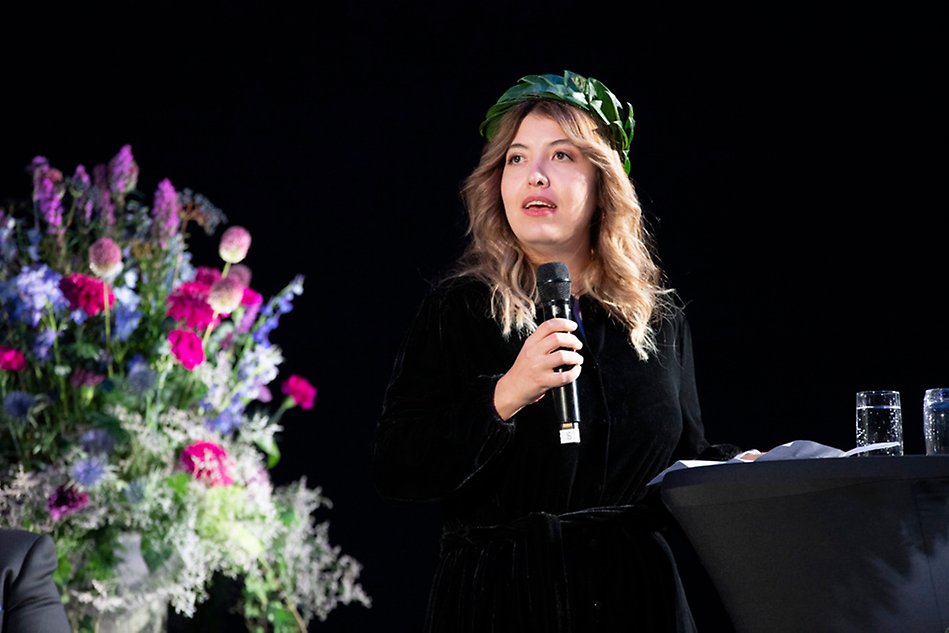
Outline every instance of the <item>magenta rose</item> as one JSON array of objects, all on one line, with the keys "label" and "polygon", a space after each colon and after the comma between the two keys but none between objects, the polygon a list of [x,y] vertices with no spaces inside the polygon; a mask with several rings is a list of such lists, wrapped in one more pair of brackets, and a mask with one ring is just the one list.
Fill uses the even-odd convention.
[{"label": "magenta rose", "polygon": [[186,447],[181,453],[180,460],[183,468],[195,478],[211,486],[231,485],[233,481],[228,472],[228,457],[226,451],[218,445],[208,441],[198,441]]},{"label": "magenta rose", "polygon": [[24,370],[27,364],[24,354],[18,350],[0,345],[0,370],[19,372]]},{"label": "magenta rose", "polygon": [[106,283],[97,278],[79,273],[72,273],[61,278],[59,282],[59,287],[69,303],[71,309],[81,309],[89,316],[94,316],[100,313],[104,308],[104,286],[108,294],[108,303],[110,308],[115,304],[115,296]]},{"label": "magenta rose", "polygon": [[210,285],[194,281],[184,283],[174,289],[167,299],[168,308],[165,314],[179,321],[183,321],[187,327],[203,330],[211,323],[217,324],[213,309],[208,301],[210,293]]},{"label": "magenta rose", "polygon": [[201,339],[191,331],[183,330],[173,330],[168,336],[172,352],[178,360],[188,371],[192,371],[196,367],[205,361],[205,356]]},{"label": "magenta rose", "polygon": [[281,388],[281,392],[292,398],[295,404],[306,410],[312,409],[315,399],[317,391],[315,387],[309,383],[306,379],[298,375],[291,375],[283,384]]},{"label": "magenta rose", "polygon": [[210,286],[221,278],[221,273],[218,269],[202,266],[195,269],[195,282],[203,284]]},{"label": "magenta rose", "polygon": [[81,490],[74,484],[61,484],[47,499],[47,509],[54,520],[58,520],[61,518],[77,512],[87,506],[89,502],[89,495],[85,492]]}]

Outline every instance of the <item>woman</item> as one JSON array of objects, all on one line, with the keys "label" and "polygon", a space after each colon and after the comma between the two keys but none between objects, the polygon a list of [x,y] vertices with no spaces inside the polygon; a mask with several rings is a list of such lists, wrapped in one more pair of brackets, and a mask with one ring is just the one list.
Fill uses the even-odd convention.
[{"label": "woman", "polygon": [[[471,240],[457,271],[426,298],[396,360],[376,438],[374,463],[377,486],[390,499],[443,502],[446,517],[440,559],[430,598],[427,630],[451,633],[493,631],[690,631],[693,623],[668,548],[659,533],[662,514],[648,502],[646,483],[677,458],[727,459],[739,451],[730,445],[710,446],[704,438],[694,380],[690,334],[685,318],[661,284],[661,274],[649,252],[639,204],[627,173],[633,118],[601,83],[566,71],[565,75],[527,76],[505,93],[489,112],[481,130],[488,139],[479,164],[463,186]],[[551,261],[565,262],[570,272],[575,321],[555,318],[536,324],[536,266]],[[581,441],[561,444],[550,389],[576,380],[581,416]]]}]

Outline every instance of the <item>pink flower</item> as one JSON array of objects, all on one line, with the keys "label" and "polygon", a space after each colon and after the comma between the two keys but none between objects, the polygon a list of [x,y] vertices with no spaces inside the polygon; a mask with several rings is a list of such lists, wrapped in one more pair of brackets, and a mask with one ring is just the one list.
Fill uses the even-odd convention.
[{"label": "pink flower", "polygon": [[168,338],[171,345],[172,352],[178,360],[188,371],[192,371],[196,367],[205,361],[205,356],[201,339],[191,331],[185,330],[174,330],[169,333]]},{"label": "pink flower", "polygon": [[209,303],[216,313],[229,314],[238,308],[241,304],[244,293],[244,289],[236,278],[228,276],[220,279],[211,286],[209,296]]},{"label": "pink flower", "polygon": [[250,270],[246,265],[240,264],[236,264],[230,268],[228,276],[236,278],[241,284],[245,288],[249,287],[252,275]]},{"label": "pink flower", "polygon": [[61,518],[77,512],[87,506],[89,502],[89,496],[86,492],[82,491],[74,484],[67,483],[59,486],[47,499],[47,509],[54,520],[58,520]]},{"label": "pink flower", "polygon": [[112,278],[122,270],[122,254],[120,249],[116,243],[111,239],[107,237],[102,237],[91,245],[89,249],[90,268],[99,278]]},{"label": "pink flower", "polygon": [[294,400],[295,404],[306,410],[312,409],[316,395],[316,388],[309,383],[306,379],[298,375],[291,375],[283,384],[281,388],[282,393],[286,394]]},{"label": "pink flower", "polygon": [[103,285],[105,285],[108,295],[108,301],[110,309],[114,305],[115,297],[108,285],[100,279],[79,273],[72,273],[61,278],[59,284],[61,290],[68,301],[71,309],[81,309],[89,316],[95,316],[104,309]]},{"label": "pink flower", "polygon": [[211,442],[203,441],[198,441],[186,447],[181,453],[180,460],[183,468],[195,478],[211,486],[220,486],[233,484],[233,480],[228,473],[228,464],[229,460],[226,451],[221,447]]},{"label": "pink flower", "polygon": [[92,386],[97,385],[104,381],[104,376],[83,368],[76,368],[73,372],[70,378],[70,383],[73,387]]},{"label": "pink flower", "polygon": [[263,301],[262,295],[248,287],[244,287],[243,294],[241,301],[241,305],[246,306],[260,306]]},{"label": "pink flower", "polygon": [[24,370],[27,364],[25,357],[21,352],[16,349],[0,346],[0,370],[19,372]]},{"label": "pink flower", "polygon": [[246,256],[250,246],[251,240],[250,233],[245,229],[239,226],[233,226],[226,229],[222,235],[219,247],[219,255],[224,261],[232,264],[236,264],[242,261]]},{"label": "pink flower", "polygon": [[196,269],[194,282],[204,284],[210,287],[213,284],[221,278],[221,272],[215,268],[205,267],[203,266]]},{"label": "pink flower", "polygon": [[179,321],[184,321],[187,327],[203,330],[210,324],[219,322],[214,315],[214,310],[208,302],[210,291],[210,285],[195,281],[183,283],[167,297],[168,308],[165,314]]}]

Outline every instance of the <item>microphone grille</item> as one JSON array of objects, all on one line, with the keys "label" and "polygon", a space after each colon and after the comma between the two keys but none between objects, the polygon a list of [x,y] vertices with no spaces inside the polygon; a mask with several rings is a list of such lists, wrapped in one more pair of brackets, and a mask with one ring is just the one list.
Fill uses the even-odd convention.
[{"label": "microphone grille", "polygon": [[543,302],[556,301],[568,301],[570,296],[570,277],[568,267],[562,262],[551,262],[542,264],[538,267],[536,277],[539,296]]}]

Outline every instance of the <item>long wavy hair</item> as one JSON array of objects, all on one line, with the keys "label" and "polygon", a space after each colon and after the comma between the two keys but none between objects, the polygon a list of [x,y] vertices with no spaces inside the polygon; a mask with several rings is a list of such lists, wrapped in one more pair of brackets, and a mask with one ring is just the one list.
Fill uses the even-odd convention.
[{"label": "long wavy hair", "polygon": [[484,282],[490,290],[491,315],[500,325],[505,338],[513,332],[528,333],[536,329],[536,271],[506,219],[500,187],[506,154],[523,119],[531,112],[549,117],[559,123],[566,136],[593,164],[596,172],[597,206],[591,225],[591,259],[580,278],[573,280],[574,288],[597,299],[613,318],[627,327],[630,343],[643,361],[656,351],[655,323],[673,310],[672,291],[663,287],[664,277],[652,254],[652,241],[643,222],[643,213],[632,183],[625,172],[618,152],[612,148],[603,132],[589,114],[565,103],[547,100],[531,100],[517,106],[504,115],[493,137],[484,147],[479,164],[464,182],[461,192],[469,217],[467,234],[470,240],[451,277],[472,276]]}]

